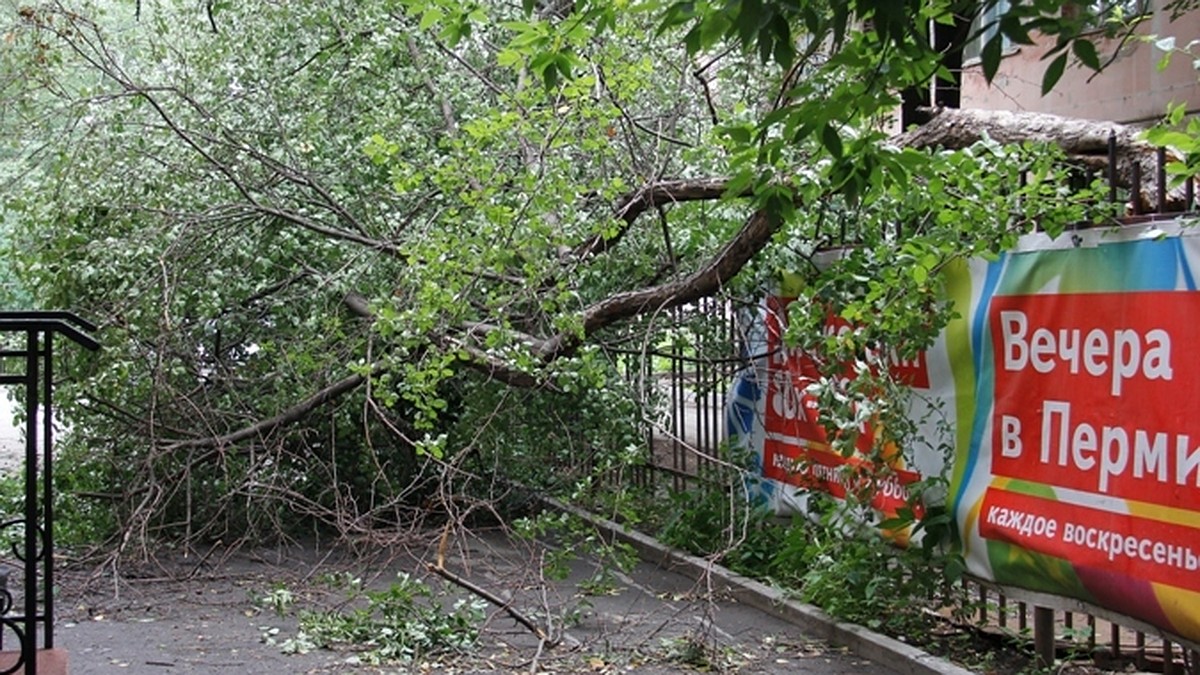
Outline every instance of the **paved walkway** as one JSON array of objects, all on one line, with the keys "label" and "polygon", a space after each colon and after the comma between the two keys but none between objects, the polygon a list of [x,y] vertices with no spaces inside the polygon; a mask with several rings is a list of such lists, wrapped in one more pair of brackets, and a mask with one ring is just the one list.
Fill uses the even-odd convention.
[{"label": "paved walkway", "polygon": [[[280,641],[296,634],[295,612],[281,618],[253,599],[279,587],[293,590],[297,608],[328,606],[338,599],[315,582],[314,570],[345,570],[345,565],[310,550],[263,551],[235,554],[217,566],[196,568],[194,560],[179,559],[160,568],[140,570],[143,577],[85,579],[81,574],[64,575],[56,643],[68,652],[73,675],[110,673],[166,674],[183,673],[477,673],[671,673],[704,670],[749,673],[896,675],[894,671],[813,638],[791,624],[718,594],[709,593],[688,578],[644,562],[583,594],[579,586],[600,570],[593,558],[574,560],[568,579],[548,584],[529,561],[539,553],[491,531],[461,541],[446,565],[489,590],[511,598],[514,607],[543,624],[546,616],[571,619],[559,646],[539,649],[538,638],[492,606],[476,650],[466,655],[389,669],[353,665],[354,653],[323,650],[290,656],[262,640],[268,634]],[[421,571],[423,556],[407,554],[358,572],[375,573],[375,585],[385,585],[398,570]],[[190,580],[171,579],[196,569]]]}]

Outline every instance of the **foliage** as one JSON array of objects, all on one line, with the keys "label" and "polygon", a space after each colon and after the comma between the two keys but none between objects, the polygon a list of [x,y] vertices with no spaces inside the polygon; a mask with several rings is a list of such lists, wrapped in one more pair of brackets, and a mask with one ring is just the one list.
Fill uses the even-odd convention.
[{"label": "foliage", "polygon": [[901,548],[849,517],[848,511],[862,506],[851,501],[841,502],[815,495],[810,498],[813,518],[798,517],[787,525],[759,510],[746,509],[731,501],[719,490],[695,490],[674,495],[670,517],[658,534],[663,542],[701,556],[712,556],[734,571],[753,577],[772,580],[837,617],[893,634],[908,635],[928,629],[924,608],[969,606],[959,581],[964,567],[955,549],[946,546],[944,536],[953,528],[945,527],[937,533],[937,513],[925,519],[926,536],[922,544]]},{"label": "foliage", "polygon": [[[361,605],[353,609],[320,611],[304,609],[299,612],[299,629],[296,636],[279,641],[277,631],[268,635],[268,640],[278,644],[284,653],[303,653],[314,649],[355,648],[357,662],[371,664],[408,663],[414,660],[447,652],[461,651],[470,647],[478,637],[478,627],[484,618],[484,604],[479,600],[457,600],[447,611],[442,601],[426,584],[401,573],[385,590],[366,590],[357,578],[339,585],[338,589],[350,591],[346,603]],[[293,599],[287,588],[278,588],[261,601],[283,616],[292,607]]]},{"label": "foliage", "polygon": [[[1157,147],[1167,148],[1170,152],[1166,170],[1176,186],[1187,180],[1194,180],[1200,173],[1200,119],[1193,116],[1186,118],[1188,114],[1186,103],[1170,105],[1160,123],[1146,131],[1145,137],[1148,142]],[[1180,46],[1175,36],[1148,35],[1141,38],[1163,53],[1156,67],[1163,71],[1173,59],[1180,58],[1188,59],[1194,69],[1200,74],[1200,39],[1193,39]]]},{"label": "foliage", "polygon": [[[494,499],[510,478],[576,493],[593,467],[624,470],[654,413],[655,387],[641,364],[659,346],[700,334],[699,327],[675,325],[668,311],[710,296],[757,292],[781,270],[803,270],[807,285],[790,341],[819,340],[818,316],[834,306],[856,329],[829,347],[833,427],[868,412],[874,390],[840,390],[836,372],[851,354],[871,370],[871,344],[920,348],[953,311],[939,297],[936,270],[967,255],[1001,250],[1034,226],[1054,232],[1086,216],[1087,194],[1067,197],[1055,153],[1044,147],[1001,148],[989,143],[958,154],[897,149],[881,129],[902,92],[941,73],[928,26],[980,14],[993,0],[680,3],[463,3],[446,0],[214,4],[64,0],[30,7],[4,3],[1,125],[23,131],[5,139],[3,219],[12,226],[7,259],[36,306],[72,308],[102,323],[104,350],[97,356],[64,353],[63,409],[73,424],[65,443],[84,477],[64,478],[63,488],[99,501],[95,526],[123,529],[127,543],[161,536],[217,539],[326,529],[348,534],[416,523],[431,503],[450,510],[454,493]],[[999,25],[1014,40],[1034,29],[1057,36],[1087,66],[1094,53],[1059,0],[1014,4]],[[819,246],[856,244],[837,264],[817,270],[809,262]]]},{"label": "foliage", "polygon": [[1193,117],[1184,121],[1185,105],[1172,106],[1162,123],[1146,131],[1146,141],[1160,147],[1167,147],[1181,155],[1166,164],[1166,170],[1176,184],[1180,184],[1187,180],[1194,180],[1200,173],[1200,118]]},{"label": "foliage", "polygon": [[[947,74],[930,26],[959,26],[955,51],[979,32],[985,76],[997,73],[1003,39],[1025,44],[1036,31],[1055,39],[1042,84],[1050,89],[1072,61],[1100,69],[1102,36],[1127,36],[1132,23],[1108,20],[1112,3],[1004,2],[994,33],[968,23],[995,15],[999,0],[830,0],[826,2],[530,2],[386,0],[198,4],[189,0],[60,0],[32,5],[0,0],[0,180],[4,257],[0,285],[12,305],[70,308],[103,324],[100,355],[62,353],[62,407],[71,422],[57,479],[81,537],[116,535],[119,542],[286,537],[315,529],[349,536],[477,515],[528,514],[523,485],[595,504],[625,523],[643,518],[630,479],[662,396],[654,371],[664,354],[723,359],[712,320],[681,319],[673,312],[707,298],[757,297],[787,272],[797,280],[786,342],[823,355],[816,396],[837,449],[851,453],[867,420],[883,430],[865,453],[882,472],[889,452],[913,442],[902,391],[887,376],[888,349],[904,355],[925,347],[955,311],[942,295],[940,272],[970,256],[998,254],[1027,233],[1109,216],[1090,192],[1070,189],[1071,173],[1051,146],[983,143],[956,153],[898,148],[885,129],[903,94]],[[881,538],[848,536],[842,509],[785,527],[743,500],[743,475],[731,470],[719,489],[672,496],[661,536],[669,542],[719,558],[738,571],[801,584],[800,593],[840,616],[902,630],[912,601],[945,601],[961,568],[934,499],[919,522],[913,508],[888,525],[923,530],[925,543],[898,552]],[[401,661],[471,643],[479,607],[445,608],[428,587],[403,577],[384,592],[350,586],[354,609],[301,614],[302,631],[286,649],[360,643],[371,661]],[[563,546],[546,560],[548,574],[562,573],[572,551],[593,550],[605,561],[583,590],[600,594],[632,555],[574,523],[541,513],[516,522],[531,537],[556,532]],[[280,587],[263,600],[278,612],[293,612],[295,597]],[[680,642],[671,659],[712,662],[712,656]],[[841,508],[867,511],[865,493]],[[830,315],[850,328],[829,336]]]},{"label": "foliage", "polygon": [[630,572],[638,559],[636,552],[629,544],[607,538],[583,520],[567,512],[544,511],[533,516],[516,519],[513,523],[515,534],[531,540],[552,540],[557,544],[543,553],[541,560],[543,574],[548,578],[558,580],[566,579],[571,573],[570,562],[586,555],[595,561],[595,570],[589,578],[579,583],[581,593],[588,596],[609,594],[615,586],[615,574]]},{"label": "foliage", "polygon": [[655,534],[664,543],[700,556],[718,555],[722,564],[737,572],[750,575],[761,574],[768,568],[786,528],[759,506],[731,496],[724,488],[702,485],[696,489],[672,492],[661,524]]}]

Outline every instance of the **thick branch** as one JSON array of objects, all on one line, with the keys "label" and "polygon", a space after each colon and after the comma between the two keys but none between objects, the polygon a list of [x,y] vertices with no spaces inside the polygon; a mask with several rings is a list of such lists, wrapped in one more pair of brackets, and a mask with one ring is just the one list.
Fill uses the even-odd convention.
[{"label": "thick branch", "polygon": [[[274,416],[262,420],[252,425],[221,436],[181,441],[167,445],[166,450],[206,447],[221,447],[230,446],[255,437],[268,434],[279,428],[304,419],[312,410],[353,390],[367,381],[367,376],[360,374],[353,374],[331,384],[305,399]],[[379,373],[373,372],[373,376]]]},{"label": "thick branch", "polygon": [[611,324],[649,311],[659,311],[688,303],[715,293],[738,274],[745,265],[768,243],[778,227],[778,221],[761,208],[750,216],[738,233],[700,269],[679,280],[649,288],[620,293],[592,305],[583,311],[583,335],[561,333],[546,341],[537,354],[544,360],[551,360],[570,354],[586,337]]},{"label": "thick branch", "polygon": [[727,183],[725,178],[663,181],[648,184],[621,199],[614,208],[614,217],[623,221],[623,225],[614,237],[606,238],[598,234],[591,237],[574,249],[573,253],[576,258],[584,258],[602,253],[618,243],[633,222],[645,211],[667,204],[697,201],[709,201],[719,199],[724,195]]}]

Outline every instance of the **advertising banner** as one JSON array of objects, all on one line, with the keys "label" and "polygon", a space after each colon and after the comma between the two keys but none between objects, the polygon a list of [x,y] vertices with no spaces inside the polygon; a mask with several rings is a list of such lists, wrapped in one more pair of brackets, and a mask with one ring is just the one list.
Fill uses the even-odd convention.
[{"label": "advertising banner", "polygon": [[[1017,248],[994,261],[975,260],[946,269],[947,288],[958,314],[931,348],[910,361],[890,360],[893,373],[913,388],[911,416],[921,430],[919,442],[888,460],[897,471],[877,488],[872,505],[887,515],[909,499],[905,486],[925,476],[944,474],[951,480],[946,500],[955,515],[970,573],[998,583],[1078,599],[1148,622],[1187,639],[1200,641],[1200,354],[1200,296],[1194,280],[1200,272],[1200,235],[1180,225],[1160,223],[1112,230],[1087,230],[1052,240],[1042,234],[1025,237]],[[763,302],[751,339],[755,366],[741,375],[728,403],[731,441],[749,451],[761,467],[760,497],[779,513],[803,511],[809,490],[845,495],[845,464],[863,460],[830,452],[808,386],[817,375],[812,359],[781,344],[789,298],[773,296]]]}]

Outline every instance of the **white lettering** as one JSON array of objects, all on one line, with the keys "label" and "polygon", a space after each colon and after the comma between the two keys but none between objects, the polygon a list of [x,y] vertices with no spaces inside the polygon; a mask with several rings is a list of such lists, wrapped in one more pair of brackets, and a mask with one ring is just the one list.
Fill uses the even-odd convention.
[{"label": "white lettering", "polygon": [[1167,553],[1166,558],[1168,566],[1182,567],[1184,556],[1182,548],[1175,545],[1167,545]]},{"label": "white lettering", "polygon": [[1153,548],[1152,561],[1158,564],[1163,564],[1166,559],[1166,546],[1161,542],[1154,542]]},{"label": "white lettering", "polygon": [[1113,370],[1111,394],[1115,396],[1121,395],[1122,379],[1128,379],[1136,374],[1141,361],[1140,356],[1140,342],[1136,331],[1127,329],[1114,331],[1114,348],[1115,366]]},{"label": "white lettering", "polygon": [[[1118,476],[1124,472],[1128,465],[1129,457],[1129,442],[1127,433],[1121,427],[1102,427],[1101,444],[1102,448],[1099,487],[1102,492],[1108,492],[1109,478],[1113,476]],[[1115,447],[1116,455],[1112,452]]]},{"label": "white lettering", "polygon": [[[1200,566],[1200,559],[1190,547],[1167,543],[1137,536],[1089,527],[1073,523],[1064,523],[1063,542],[1097,551],[1107,553],[1110,561],[1120,556],[1179,568],[1189,571],[1196,571]],[[1051,521],[1054,526],[1058,523]]]},{"label": "white lettering", "polygon": [[1079,371],[1080,351],[1079,345],[1080,333],[1079,329],[1071,330],[1061,329],[1059,332],[1058,353],[1059,358],[1064,362],[1070,365],[1069,372],[1076,375]]},{"label": "white lettering", "polygon": [[1088,333],[1085,340],[1084,351],[1084,364],[1088,373],[1094,376],[1102,376],[1107,370],[1108,366],[1107,361],[1097,361],[1095,357],[1102,356],[1107,357],[1109,349],[1107,335],[1099,329],[1094,329]]},{"label": "white lettering", "polygon": [[1159,329],[1153,329],[1146,334],[1147,348],[1142,367],[1147,379],[1152,380],[1156,379],[1171,380],[1173,375],[1170,358],[1171,343],[1169,334],[1165,330]]},{"label": "white lettering", "polygon": [[1149,439],[1149,434],[1141,429],[1135,430],[1133,476],[1139,478],[1151,473],[1156,473],[1158,481],[1166,483],[1167,479],[1167,447],[1168,435],[1164,433],[1155,433],[1152,445]]},{"label": "white lettering", "polygon": [[1188,486],[1188,474],[1196,472],[1195,486],[1200,488],[1200,446],[1189,452],[1190,440],[1188,435],[1180,434],[1176,440],[1176,464],[1175,479],[1177,484],[1181,486]]},{"label": "white lettering", "polygon": [[1054,336],[1050,331],[1044,328],[1039,328],[1032,334],[1032,346],[1030,350],[1030,360],[1035,370],[1040,373],[1049,373],[1055,368],[1055,362],[1053,358],[1056,353],[1056,348]]},{"label": "white lettering", "polygon": [[1001,457],[1012,458],[1020,457],[1022,450],[1022,443],[1020,438],[1021,424],[1019,417],[1004,415],[1001,420]]},{"label": "white lettering", "polygon": [[1027,320],[1024,312],[1014,311],[1001,311],[1000,317],[1004,350],[1004,369],[1010,371],[1019,371],[1025,367],[1028,357],[1028,348],[1024,340],[1027,329]]},{"label": "white lettering", "polygon": [[1071,374],[1080,374],[1082,361],[1083,370],[1094,377],[1109,376],[1111,395],[1122,396],[1126,382],[1140,374],[1148,380],[1170,380],[1173,376],[1170,335],[1163,329],[1152,329],[1143,336],[1138,330],[1127,328],[1113,330],[1110,334],[1099,328],[1091,329],[1081,341],[1081,329],[1059,328],[1057,332],[1041,326],[1030,331],[1028,316],[1021,310],[1000,311],[1000,324],[1004,369],[1008,371],[1020,371],[1030,366],[1041,375],[1051,373],[1061,362]]},{"label": "white lettering", "polygon": [[1097,448],[1097,443],[1095,429],[1090,424],[1082,423],[1073,431],[1071,444],[1072,458],[1076,466],[1082,470],[1089,470],[1095,466],[1096,462],[1095,458],[1091,456],[1085,456],[1083,452],[1094,453]]},{"label": "white lettering", "polygon": [[1040,459],[1042,463],[1050,463],[1050,457],[1052,445],[1050,433],[1052,425],[1051,417],[1058,414],[1061,418],[1059,422],[1058,445],[1059,449],[1057,463],[1061,466],[1066,466],[1069,434],[1070,412],[1070,403],[1057,401],[1046,401],[1043,408],[1043,415],[1041,431],[1041,444]]}]

